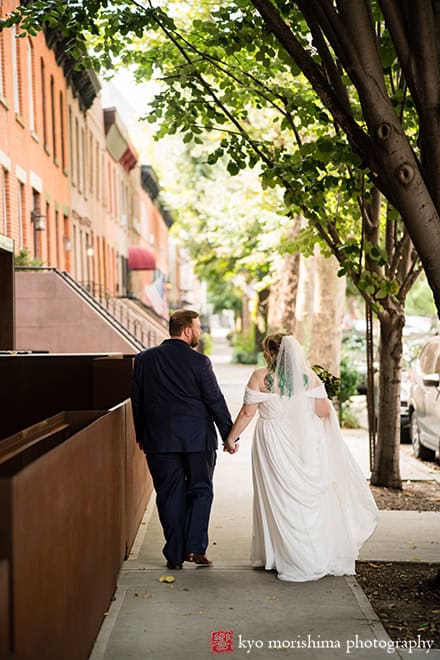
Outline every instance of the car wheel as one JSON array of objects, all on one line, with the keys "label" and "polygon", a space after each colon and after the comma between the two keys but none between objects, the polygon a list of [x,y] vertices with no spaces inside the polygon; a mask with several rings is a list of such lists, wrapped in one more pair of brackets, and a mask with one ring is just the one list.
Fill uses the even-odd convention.
[{"label": "car wheel", "polygon": [[410,422],[409,418],[407,414],[401,416],[400,423],[400,442],[403,444],[410,444],[411,442]]},{"label": "car wheel", "polygon": [[410,424],[410,428],[411,440],[414,453],[416,457],[422,460],[434,460],[435,456],[435,452],[425,447],[421,442],[420,436],[420,432],[415,411],[411,412]]}]

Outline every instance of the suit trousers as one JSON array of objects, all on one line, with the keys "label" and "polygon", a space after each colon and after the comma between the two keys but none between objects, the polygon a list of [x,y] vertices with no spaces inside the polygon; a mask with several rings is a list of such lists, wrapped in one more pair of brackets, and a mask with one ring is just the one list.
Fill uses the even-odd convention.
[{"label": "suit trousers", "polygon": [[208,531],[209,519],[213,497],[213,488],[212,479],[217,456],[216,450],[202,452],[148,453],[147,460],[156,492],[156,503],[166,542],[163,551],[164,556],[173,564],[182,563],[186,552],[205,554],[208,543]]}]

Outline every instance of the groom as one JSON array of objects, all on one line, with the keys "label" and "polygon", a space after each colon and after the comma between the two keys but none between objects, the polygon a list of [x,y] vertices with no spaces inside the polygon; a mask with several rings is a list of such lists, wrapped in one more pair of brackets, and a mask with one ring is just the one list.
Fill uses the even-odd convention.
[{"label": "groom", "polygon": [[136,355],[132,383],[132,404],[137,441],[144,450],[157,495],[156,502],[166,542],[163,551],[169,569],[181,569],[184,560],[203,566],[213,565],[205,554],[208,543],[208,526],[213,495],[212,478],[216,460],[217,438],[214,422],[225,442],[232,425],[231,416],[214,374],[209,358],[193,349],[197,346],[201,335],[201,325],[198,313],[190,310],[178,310],[169,318],[169,339]]}]

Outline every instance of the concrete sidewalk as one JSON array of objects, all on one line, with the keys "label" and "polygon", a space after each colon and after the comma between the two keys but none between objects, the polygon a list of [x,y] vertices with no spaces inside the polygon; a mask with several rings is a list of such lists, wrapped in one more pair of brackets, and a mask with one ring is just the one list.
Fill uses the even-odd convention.
[{"label": "concrete sidewalk", "polygon": [[[150,503],[129,558],[122,567],[116,595],[102,627],[90,660],[145,660],[209,660],[217,647],[211,647],[211,633],[218,630],[220,641],[226,630],[233,633],[233,657],[270,659],[276,651],[277,657],[294,657],[307,659],[355,657],[360,660],[387,658],[393,650],[392,644],[355,579],[327,577],[315,582],[288,583],[277,580],[275,573],[252,569],[249,564],[252,494],[250,455],[252,427],[243,434],[239,453],[233,456],[219,452],[215,480],[215,497],[210,526],[210,544],[207,554],[216,564],[210,569],[184,564],[184,570],[173,572],[175,583],[159,583],[160,576],[168,574],[162,554],[163,538],[154,503]],[[440,514],[425,515],[414,512],[382,512],[378,529],[362,550],[361,559],[376,560],[439,561]],[[213,356],[216,372],[233,414],[240,408],[244,386],[253,367],[226,364],[226,349]],[[414,650],[408,657],[440,658],[440,651]],[[358,443],[353,453],[364,454],[359,437],[351,442],[348,436],[348,444]],[[408,652],[400,650],[396,657],[407,657]]]}]

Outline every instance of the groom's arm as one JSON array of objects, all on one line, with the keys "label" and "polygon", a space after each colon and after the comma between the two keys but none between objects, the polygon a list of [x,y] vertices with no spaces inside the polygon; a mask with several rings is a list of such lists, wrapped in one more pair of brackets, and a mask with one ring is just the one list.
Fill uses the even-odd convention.
[{"label": "groom's arm", "polygon": [[143,371],[139,354],[135,359],[132,377],[131,398],[132,409],[137,442],[142,448],[143,444],[144,431],[145,423],[144,400],[143,387]]},{"label": "groom's arm", "polygon": [[224,397],[220,389],[209,359],[205,356],[206,361],[200,372],[200,386],[202,399],[209,411],[221,435],[224,443],[232,427],[232,419]]}]

